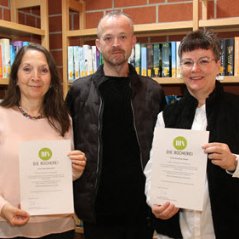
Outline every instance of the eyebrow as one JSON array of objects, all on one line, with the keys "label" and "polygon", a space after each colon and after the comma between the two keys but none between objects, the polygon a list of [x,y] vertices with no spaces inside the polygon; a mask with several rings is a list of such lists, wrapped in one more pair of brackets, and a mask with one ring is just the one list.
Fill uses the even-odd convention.
[{"label": "eyebrow", "polygon": [[[209,59],[214,57],[206,56],[201,56],[203,57],[199,57],[197,60],[204,58],[209,58]],[[184,58],[181,60],[194,60],[192,58],[188,57]]]}]

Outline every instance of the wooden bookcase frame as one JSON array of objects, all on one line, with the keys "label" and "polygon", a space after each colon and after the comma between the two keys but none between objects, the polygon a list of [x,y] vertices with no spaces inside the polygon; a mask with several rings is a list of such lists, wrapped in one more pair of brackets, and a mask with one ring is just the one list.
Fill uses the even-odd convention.
[{"label": "wooden bookcase frame", "polygon": [[[48,8],[48,0],[12,0],[10,1],[11,7],[11,21],[1,20],[0,21],[0,34],[2,35],[6,35],[6,37],[11,38],[15,38],[18,36],[27,36],[36,35],[41,37],[41,41],[42,45],[48,49],[49,49],[49,31]],[[37,28],[18,23],[18,10],[21,9],[30,7],[34,7],[36,6],[40,6],[40,10],[41,26],[40,28]],[[8,85],[9,79],[5,78],[1,78],[0,81],[0,86]]]},{"label": "wooden bookcase frame", "polygon": [[[150,36],[157,35],[157,36],[164,35],[174,35],[185,34],[192,30],[196,30],[200,28],[210,28],[216,31],[221,32],[231,31],[234,29],[239,32],[239,17],[233,17],[212,19],[208,19],[208,0],[192,0],[193,10],[192,19],[188,21],[166,22],[162,23],[136,24],[134,26],[136,36],[141,36],[146,35]],[[63,55],[63,86],[64,94],[66,94],[68,90],[69,85],[67,77],[67,46],[69,46],[69,38],[80,37],[84,38],[89,37],[96,37],[96,28],[85,29],[85,0],[62,0],[62,33]],[[79,15],[79,22],[80,30],[70,30],[69,24],[70,10],[78,11]],[[159,78],[154,78],[157,82],[163,85],[168,85],[183,84],[183,80],[178,78],[166,77],[161,77]],[[225,83],[239,83],[239,76],[225,76],[222,82]],[[199,13],[201,10],[201,20],[199,17]],[[198,5],[201,4],[201,7]]]}]

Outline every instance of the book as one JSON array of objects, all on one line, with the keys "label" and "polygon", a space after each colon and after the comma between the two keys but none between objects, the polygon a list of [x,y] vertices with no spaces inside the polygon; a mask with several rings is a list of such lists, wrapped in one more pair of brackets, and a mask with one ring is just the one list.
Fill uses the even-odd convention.
[{"label": "book", "polygon": [[93,63],[92,52],[92,48],[90,45],[87,52],[87,75],[92,75],[93,73]]},{"label": "book", "polygon": [[97,47],[96,46],[92,46],[92,61],[93,73],[95,73],[96,72],[98,67],[97,56]]},{"label": "book", "polygon": [[82,47],[83,64],[81,64],[82,68],[82,76],[86,76],[90,74],[92,71],[92,58],[91,54],[92,56],[91,46],[86,44],[85,43]]},{"label": "book", "polygon": [[165,96],[166,102],[167,104],[171,104],[177,102],[175,101],[179,101],[182,97],[183,96],[173,95],[167,95]]},{"label": "book", "polygon": [[0,78],[4,77],[3,76],[3,72],[2,63],[2,45],[0,41]]},{"label": "book", "polygon": [[146,44],[141,44],[141,75],[143,76],[147,76],[147,49]]},{"label": "book", "polygon": [[10,63],[11,67],[14,61],[16,56],[16,52],[14,47],[11,43],[10,46]]},{"label": "book", "polygon": [[74,77],[74,46],[68,46],[68,81],[73,81]]},{"label": "book", "polygon": [[79,53],[80,67],[80,77],[84,77],[85,75],[85,62],[83,54],[83,48],[81,45],[79,48]]},{"label": "book", "polygon": [[235,37],[234,40],[234,76],[239,76],[239,37]]},{"label": "book", "polygon": [[169,42],[166,42],[162,43],[162,77],[171,77],[171,43]]},{"label": "book", "polygon": [[159,43],[154,43],[153,46],[153,77],[161,77],[162,73],[162,59],[161,44]]},{"label": "book", "polygon": [[153,56],[154,58],[153,53],[154,53],[153,50],[153,45],[152,43],[148,43],[147,45],[146,43],[147,52],[146,50],[147,54],[147,76],[152,77],[153,75],[153,63],[154,59]]},{"label": "book", "polygon": [[99,57],[99,59],[100,65],[104,64],[104,61],[103,56],[100,52]]},{"label": "book", "polygon": [[176,76],[177,78],[181,78],[182,77],[181,74],[181,67],[180,60],[178,52],[180,43],[180,41],[176,41],[176,55],[177,69]]},{"label": "book", "polygon": [[140,43],[136,43],[134,49],[135,47],[134,53],[135,51],[135,69],[137,73],[137,74],[141,74],[141,69],[140,71],[141,67],[141,47]]},{"label": "book", "polygon": [[103,58],[101,53],[97,47],[96,48],[96,56],[97,70],[98,68],[101,64],[103,64]]},{"label": "book", "polygon": [[176,42],[174,41],[172,41],[170,45],[171,45],[171,77],[172,77],[176,78],[177,74],[177,55],[176,46]]},{"label": "book", "polygon": [[226,40],[226,75],[229,76],[233,76],[234,74],[234,38],[229,38],[227,39]]},{"label": "book", "polygon": [[9,78],[11,68],[10,70],[10,39],[6,38],[2,38],[3,39],[0,39],[1,44],[2,42],[2,64],[3,74],[3,78]]},{"label": "book", "polygon": [[13,45],[16,55],[17,54],[19,50],[20,50],[23,45],[23,41],[11,41],[11,45]]},{"label": "book", "polygon": [[221,49],[220,64],[219,76],[225,76],[226,74],[226,41],[225,39],[221,39],[220,41]]},{"label": "book", "polygon": [[80,76],[80,62],[79,55],[80,57],[79,52],[79,46],[73,46],[73,67],[74,75],[72,80],[78,79]]},{"label": "book", "polygon": [[131,53],[131,54],[128,60],[128,63],[132,65],[133,66],[135,66],[135,49],[133,46]]},{"label": "book", "polygon": [[31,43],[28,41],[23,41],[22,44],[22,46],[27,46]]}]

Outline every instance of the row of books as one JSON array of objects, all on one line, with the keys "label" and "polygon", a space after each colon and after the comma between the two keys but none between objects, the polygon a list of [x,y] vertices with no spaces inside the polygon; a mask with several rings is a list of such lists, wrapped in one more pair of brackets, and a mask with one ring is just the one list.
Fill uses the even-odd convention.
[{"label": "row of books", "polygon": [[11,70],[11,66],[14,60],[17,53],[22,46],[27,45],[30,43],[26,41],[11,41],[10,39],[6,38],[1,38],[0,41],[0,78],[9,78],[10,70]]},{"label": "row of books", "polygon": [[180,41],[171,41],[173,42],[153,43],[149,43],[145,44],[137,43],[136,44],[129,59],[130,63],[135,66],[137,73],[144,76],[155,77],[180,77],[180,72],[179,61],[177,51]]},{"label": "row of books", "polygon": [[103,63],[102,55],[99,51],[96,46],[84,45],[82,46],[68,46],[68,81],[72,81],[80,77],[83,77],[94,73],[97,69],[99,65]]},{"label": "row of books", "polygon": [[[179,71],[176,64],[177,60],[176,48],[179,42],[168,42],[164,43],[144,44],[136,43],[128,62],[135,66],[137,73],[145,76],[158,77],[178,77]],[[98,66],[103,63],[102,55],[98,50],[96,46],[82,45],[84,46],[68,46],[68,80],[72,81],[77,78],[89,75],[93,73],[97,70]]]},{"label": "row of books", "polygon": [[[178,41],[172,41],[170,42],[160,43],[136,44],[132,52],[130,59],[130,63],[134,65],[138,74],[153,77],[174,77],[180,78],[180,61],[178,55],[178,49],[180,42]],[[221,63],[220,72],[219,76],[239,76],[239,37],[233,37],[235,38],[222,39],[220,40],[221,46],[221,58],[220,56]]]},{"label": "row of books", "polygon": [[[131,55],[129,58],[129,62],[134,66],[138,74],[151,77],[167,77],[180,78],[180,61],[177,53],[180,42],[178,41],[170,41],[172,42],[148,43],[144,44],[140,43],[136,43]],[[98,50],[96,46],[82,45],[84,46],[68,46],[68,77],[69,81],[94,73],[97,69],[99,65],[103,63],[102,55]],[[239,76],[239,37],[233,37],[235,38],[221,39],[221,48],[222,52],[221,57],[221,61],[220,76]]]},{"label": "row of books", "polygon": [[221,39],[221,62],[220,75],[223,76],[239,76],[239,61],[239,37],[233,37],[235,38]]},{"label": "row of books", "polygon": [[[158,77],[178,77],[179,71],[176,64],[177,60],[176,48],[179,42],[168,42],[164,43],[144,44],[136,43],[128,62],[135,66],[137,73],[145,76]],[[98,50],[96,46],[82,45],[84,46],[68,46],[68,80],[72,81],[80,77],[86,76],[91,74],[95,72],[99,65],[103,63],[102,55]]]}]

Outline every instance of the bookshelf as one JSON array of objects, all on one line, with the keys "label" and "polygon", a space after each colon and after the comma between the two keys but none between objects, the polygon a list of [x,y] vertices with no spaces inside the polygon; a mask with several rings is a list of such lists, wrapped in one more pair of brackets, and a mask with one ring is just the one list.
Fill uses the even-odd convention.
[{"label": "bookshelf", "polygon": [[[20,37],[30,37],[33,35],[39,36],[41,39],[41,44],[48,49],[49,49],[49,31],[48,16],[48,4],[48,0],[24,0],[26,1],[18,0],[12,0],[10,1],[11,7],[11,21],[4,20],[0,20],[0,36],[2,37],[6,37],[14,40]],[[37,28],[18,23],[18,11],[21,9],[29,8],[32,7],[39,7],[40,11],[41,27]],[[3,87],[8,85],[9,80],[5,78],[1,78],[0,81],[0,86]]]},{"label": "bookshelf", "polygon": [[[78,37],[87,38],[85,37],[92,38],[96,38],[96,28],[92,28],[88,29],[85,28],[85,17],[84,13],[85,5],[85,1],[69,0],[62,0],[62,42],[63,46],[68,46],[70,41],[68,40],[71,38]],[[197,20],[198,14],[197,16],[197,11],[193,11],[193,19],[189,21],[168,22],[162,23],[138,24],[134,25],[134,29],[136,36],[155,35],[159,36],[160,35],[167,35],[184,34],[194,29],[197,29]],[[67,47],[64,47],[63,52],[63,89],[65,94],[67,93],[69,85],[67,78]],[[69,22],[70,12],[71,10],[79,12],[79,22],[80,30],[70,30]],[[161,84],[183,84],[183,81],[181,79],[163,78],[155,78],[155,80]],[[198,0],[193,0],[193,8],[198,9]]]},{"label": "bookshelf", "polygon": [[[226,32],[239,31],[239,17],[233,17],[210,19],[208,17],[208,0],[192,0],[192,8],[193,10],[192,19],[187,21],[170,22],[158,23],[142,24],[138,24],[134,25],[135,32],[136,36],[159,36],[180,35],[184,35],[188,32],[192,30],[196,30],[200,28],[206,27],[218,32]],[[96,28],[92,28],[88,29],[85,28],[85,1],[81,0],[62,0],[62,42],[63,46],[69,46],[70,40],[68,39],[75,38],[82,38],[84,43],[84,39],[95,39],[96,35]],[[67,47],[63,47],[63,89],[65,94],[67,93],[69,85],[67,78]],[[164,77],[154,78],[157,82],[168,87],[175,85],[183,85],[183,80],[178,78]],[[79,30],[70,30],[69,21],[70,14],[70,10],[77,11],[79,14]],[[225,76],[221,82],[227,84],[239,84],[239,77],[229,76]]]}]

